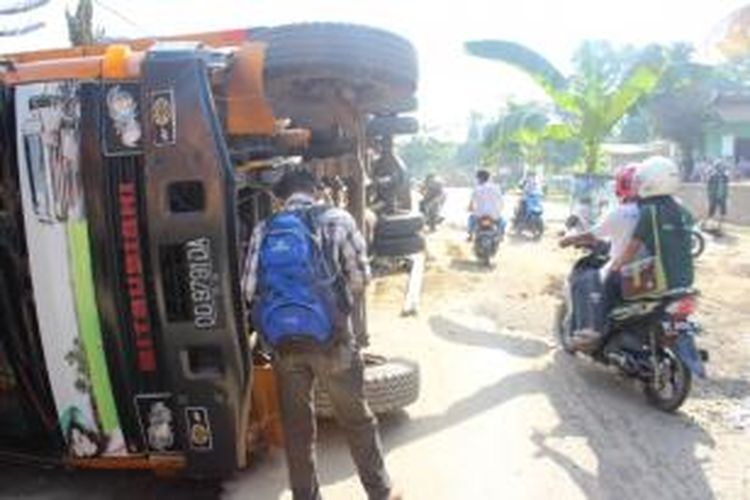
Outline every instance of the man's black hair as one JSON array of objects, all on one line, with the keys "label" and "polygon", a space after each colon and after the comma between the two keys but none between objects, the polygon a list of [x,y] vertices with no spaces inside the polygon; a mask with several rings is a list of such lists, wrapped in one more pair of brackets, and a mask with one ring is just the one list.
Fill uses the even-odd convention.
[{"label": "man's black hair", "polygon": [[318,185],[317,180],[313,173],[308,170],[302,169],[292,169],[285,172],[277,183],[273,186],[273,192],[275,196],[282,199],[286,199],[296,193],[314,194]]},{"label": "man's black hair", "polygon": [[481,183],[485,183],[489,180],[490,176],[490,174],[487,170],[481,169],[477,171],[476,175],[476,179]]}]

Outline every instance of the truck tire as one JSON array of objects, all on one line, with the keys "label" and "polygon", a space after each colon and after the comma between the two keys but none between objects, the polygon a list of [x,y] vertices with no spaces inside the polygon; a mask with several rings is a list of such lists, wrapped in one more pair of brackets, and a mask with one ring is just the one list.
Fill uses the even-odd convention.
[{"label": "truck tire", "polygon": [[[419,395],[420,383],[419,368],[418,364],[412,361],[400,358],[388,358],[379,356],[365,355],[365,385],[364,392],[371,410],[378,415],[388,414],[400,410],[416,401]],[[327,392],[319,386],[315,388],[315,401],[316,415],[325,418],[330,418],[334,416],[333,407]]]},{"label": "truck tire", "polygon": [[373,251],[376,256],[383,257],[399,257],[412,255],[421,252],[425,249],[425,240],[420,234],[414,234],[410,236],[394,238],[378,238],[376,235]]},{"label": "truck tire", "polygon": [[397,135],[407,135],[417,133],[419,129],[419,124],[416,118],[409,116],[376,116],[367,123],[367,135],[371,137],[377,137]]},{"label": "truck tire", "polygon": [[303,92],[313,82],[340,81],[356,92],[358,106],[365,112],[400,112],[416,91],[418,75],[416,52],[413,46],[408,40],[387,31],[363,26],[334,23],[308,23],[256,29],[251,33],[252,39],[267,43],[264,77],[268,95],[283,98]]},{"label": "truck tire", "polygon": [[375,236],[376,240],[379,238],[387,239],[411,236],[419,232],[424,227],[424,218],[421,214],[405,213],[407,214],[385,215],[380,217],[375,227]]}]

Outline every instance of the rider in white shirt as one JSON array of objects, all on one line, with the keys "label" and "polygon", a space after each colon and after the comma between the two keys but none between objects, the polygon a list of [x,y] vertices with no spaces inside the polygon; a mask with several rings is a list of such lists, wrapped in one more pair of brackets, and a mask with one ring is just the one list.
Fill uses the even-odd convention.
[{"label": "rider in white shirt", "polygon": [[585,318],[579,317],[575,325],[574,335],[581,346],[591,346],[596,344],[601,337],[607,312],[620,300],[620,278],[618,270],[631,241],[640,216],[634,179],[639,164],[631,164],[619,170],[615,178],[615,188],[620,204],[608,213],[602,221],[586,232],[565,237],[559,242],[561,247],[583,244],[591,244],[598,240],[604,240],[610,243],[610,259],[598,272],[593,270],[579,275],[572,284],[572,291],[586,307],[582,307],[581,311],[587,311]]},{"label": "rider in white shirt", "polygon": [[482,217],[488,216],[495,220],[502,234],[504,230],[504,222],[502,217],[503,205],[503,195],[499,186],[489,182],[490,175],[488,171],[483,169],[476,172],[477,185],[472,194],[469,209],[471,213],[468,226],[469,234],[469,242],[472,238],[478,220]]}]

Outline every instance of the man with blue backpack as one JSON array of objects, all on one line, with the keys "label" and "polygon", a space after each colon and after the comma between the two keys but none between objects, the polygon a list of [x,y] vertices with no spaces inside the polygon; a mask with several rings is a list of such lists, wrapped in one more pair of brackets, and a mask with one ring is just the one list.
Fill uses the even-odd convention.
[{"label": "man with blue backpack", "polygon": [[313,387],[315,381],[327,390],[338,422],[344,431],[362,483],[370,500],[393,499],[391,482],[385,467],[376,421],[364,397],[364,363],[360,351],[367,339],[357,338],[352,333],[351,314],[354,301],[362,294],[369,279],[369,270],[364,239],[351,215],[343,210],[315,203],[316,178],[307,170],[289,170],[274,187],[274,194],[284,201],[284,209],[255,227],[246,259],[243,291],[251,307],[252,323],[271,352],[277,380],[291,489],[295,500],[317,500],[321,498],[315,463],[315,443],[316,427],[313,398]]}]

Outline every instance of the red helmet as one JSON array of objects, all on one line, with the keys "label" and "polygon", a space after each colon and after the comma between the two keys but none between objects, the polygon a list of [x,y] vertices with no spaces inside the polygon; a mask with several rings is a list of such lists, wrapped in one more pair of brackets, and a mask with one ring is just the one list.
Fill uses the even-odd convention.
[{"label": "red helmet", "polygon": [[635,181],[635,175],[641,164],[633,163],[620,168],[615,175],[615,191],[616,195],[621,202],[628,201],[637,198],[637,189]]}]

